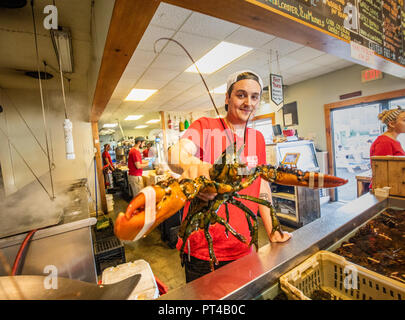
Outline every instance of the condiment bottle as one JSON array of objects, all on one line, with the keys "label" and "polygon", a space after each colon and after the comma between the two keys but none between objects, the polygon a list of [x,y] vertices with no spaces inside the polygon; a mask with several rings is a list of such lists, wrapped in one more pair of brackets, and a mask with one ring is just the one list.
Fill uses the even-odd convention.
[{"label": "condiment bottle", "polygon": [[184,131],[184,124],[182,120],[182,118],[180,118],[179,129],[180,132]]},{"label": "condiment bottle", "polygon": [[173,125],[171,119],[170,120],[170,115],[167,117],[169,117],[168,124],[168,129],[173,129]]}]

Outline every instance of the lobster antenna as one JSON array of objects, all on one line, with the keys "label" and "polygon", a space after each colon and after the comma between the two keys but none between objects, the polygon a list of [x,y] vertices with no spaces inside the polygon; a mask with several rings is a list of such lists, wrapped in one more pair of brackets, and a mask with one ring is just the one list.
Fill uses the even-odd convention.
[{"label": "lobster antenna", "polygon": [[195,66],[200,76],[209,96],[211,101],[224,129],[230,142],[232,143],[232,141],[229,137],[228,133],[227,133],[225,124],[223,120],[220,116],[219,112],[217,108],[213,98],[211,94],[204,78],[198,68],[194,60],[190,54],[184,46],[176,40],[172,38],[163,37],[158,39],[157,39],[154,44],[154,51],[155,55],[157,53],[156,46],[157,42],[161,40],[165,40],[172,41],[177,44],[182,48],[193,63]]}]

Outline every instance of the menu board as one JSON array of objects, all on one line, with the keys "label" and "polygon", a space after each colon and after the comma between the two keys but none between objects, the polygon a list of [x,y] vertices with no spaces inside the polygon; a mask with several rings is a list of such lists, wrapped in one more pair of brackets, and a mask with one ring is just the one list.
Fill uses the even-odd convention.
[{"label": "menu board", "polygon": [[372,50],[377,54],[405,66],[405,11],[404,0],[254,0],[263,4],[270,9],[274,9],[290,16],[296,20],[348,42],[353,41],[362,45]]}]

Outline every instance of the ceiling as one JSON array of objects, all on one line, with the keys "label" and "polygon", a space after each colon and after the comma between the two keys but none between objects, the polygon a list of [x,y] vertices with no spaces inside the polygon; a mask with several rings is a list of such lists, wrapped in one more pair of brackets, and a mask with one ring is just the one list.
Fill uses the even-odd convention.
[{"label": "ceiling", "polygon": [[[284,84],[289,85],[352,65],[352,63],[304,46],[212,17],[164,3],[161,3],[122,76],[105,110],[100,119],[99,128],[108,123],[120,122],[123,129],[132,129],[148,120],[156,118],[159,110],[179,112],[200,112],[214,109],[198,74],[184,72],[192,63],[182,49],[172,42],[160,41],[157,45],[157,53],[154,52],[154,42],[161,37],[171,37],[178,40],[189,52],[196,61],[220,42],[225,41],[252,47],[251,52],[212,74],[204,76],[210,89],[223,84],[230,73],[243,69],[252,69],[261,75],[266,87],[269,72],[279,73],[283,76]],[[30,0],[27,5],[19,9],[10,9],[0,8],[0,37],[5,45],[0,45],[0,88],[38,89],[38,80],[25,76],[23,70],[37,70],[37,63]],[[89,84],[89,67],[92,60],[92,47],[91,30],[95,27],[91,0],[71,0],[67,1],[55,0],[58,11],[59,25],[69,27],[72,33],[74,65],[74,72],[65,76],[70,79],[70,90],[88,92]],[[60,78],[56,69],[58,64],[51,40],[49,31],[44,28],[42,22],[45,16],[43,9],[46,5],[53,4],[54,0],[35,0],[35,16],[37,28],[40,62],[42,68],[44,59],[50,67],[46,70],[55,76],[46,82],[46,89],[60,90]],[[133,87],[159,90],[144,102],[124,102],[125,98]],[[136,121],[123,121],[128,114],[143,114],[144,117]],[[224,106],[224,94],[214,94],[214,99],[217,106]],[[151,125],[148,129],[158,128],[158,125]],[[277,50],[279,58],[278,64],[276,57]],[[270,66],[270,51],[272,60]]]},{"label": "ceiling", "polygon": [[[70,82],[70,90],[88,92],[88,72],[91,56],[91,23],[92,9],[91,0],[71,0],[67,1],[55,0],[34,0],[34,12],[37,34],[40,67],[43,71],[43,60],[49,65],[46,71],[54,75],[53,79],[46,81],[46,89],[61,90],[61,84],[60,77],[57,71],[58,63],[51,39],[49,30],[44,29],[43,21],[47,15],[43,13],[45,6],[55,3],[58,10],[58,25],[71,28],[74,64],[74,72],[66,75]],[[29,89],[38,89],[38,80],[24,75],[24,70],[37,70],[37,59],[35,45],[31,1],[27,1],[26,5],[22,8],[14,9],[0,8],[0,37],[2,45],[0,45],[0,86],[4,88]],[[65,82],[67,90],[69,81]]]},{"label": "ceiling", "polygon": [[[170,37],[178,41],[188,50],[192,57],[196,61],[222,41],[225,41],[254,48],[250,52],[235,61],[212,74],[204,76],[210,90],[215,88],[225,83],[227,76],[233,72],[244,69],[250,69],[259,73],[263,79],[265,87],[269,83],[268,74],[273,73],[282,73],[284,85],[290,85],[353,65],[352,63],[314,49],[235,24],[165,3],[161,3],[150,23],[123,74],[105,110],[100,119],[100,127],[105,123],[120,121],[123,128],[132,128],[145,119],[134,121],[122,121],[128,114],[143,114],[160,111],[186,112],[205,111],[214,109],[208,95],[198,74],[184,72],[192,63],[183,50],[176,44],[163,40],[156,44],[157,53],[153,52],[155,41],[163,37]],[[133,87],[145,89],[159,89],[150,98],[143,102],[123,101]],[[217,106],[224,106],[224,94],[215,94],[214,99]]]}]

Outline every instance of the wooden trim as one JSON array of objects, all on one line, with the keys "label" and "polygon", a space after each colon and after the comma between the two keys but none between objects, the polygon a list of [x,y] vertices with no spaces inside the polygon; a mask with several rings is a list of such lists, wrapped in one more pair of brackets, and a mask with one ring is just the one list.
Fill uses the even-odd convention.
[{"label": "wooden trim", "polygon": [[270,118],[272,122],[273,126],[275,123],[275,113],[273,112],[274,113],[265,114],[257,116],[256,116],[250,121],[253,121],[265,119]]},{"label": "wooden trim", "polygon": [[92,127],[93,141],[94,146],[96,149],[95,158],[96,156],[96,162],[97,172],[98,182],[100,194],[101,208],[104,213],[107,214],[107,205],[105,189],[105,183],[104,176],[102,168],[102,161],[101,156],[100,143],[98,131],[98,123],[96,122],[91,122]]},{"label": "wooden trim", "polygon": [[359,104],[364,103],[376,102],[377,101],[397,98],[405,96],[405,89],[401,89],[399,90],[382,93],[369,96],[362,97],[346,100],[335,102],[329,104],[325,104],[325,110],[328,109],[336,109]]},{"label": "wooden trim", "polygon": [[163,143],[164,151],[163,153],[166,160],[167,162],[168,157],[168,153],[167,155],[168,149],[167,144],[166,127],[166,122],[165,113],[164,111],[160,111],[161,122],[161,126],[163,134]]},{"label": "wooden trim", "polygon": [[[379,101],[384,100],[399,98],[405,96],[405,89],[388,92],[362,97],[341,101],[325,104],[324,107],[325,121],[326,137],[328,156],[328,166],[329,174],[334,174],[334,168],[335,166],[333,152],[332,134],[331,121],[331,111],[341,108],[358,105],[364,103],[371,103]],[[336,189],[330,189],[330,196],[332,201],[336,201]]]},{"label": "wooden trim", "polygon": [[109,101],[125,69],[149,24],[157,9],[161,0],[116,0],[114,7],[107,37],[95,91],[90,116],[90,121],[94,122],[99,120]]}]

